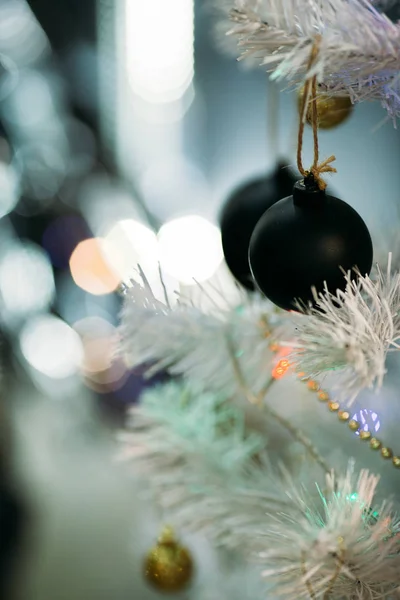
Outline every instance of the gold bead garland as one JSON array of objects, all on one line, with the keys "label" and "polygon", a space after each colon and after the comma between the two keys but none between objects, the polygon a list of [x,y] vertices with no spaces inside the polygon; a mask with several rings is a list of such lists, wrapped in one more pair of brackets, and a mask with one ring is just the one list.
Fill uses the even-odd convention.
[{"label": "gold bead garland", "polygon": [[338,415],[339,419],[344,422],[348,421],[350,418],[350,413],[346,411],[343,410],[339,410]]},{"label": "gold bead garland", "polygon": [[321,390],[318,382],[305,377],[305,374],[302,372],[297,374],[299,379],[303,382],[307,382],[308,389],[313,392],[318,391],[318,399],[322,402],[327,403],[328,409],[333,413],[337,413],[339,420],[348,424],[349,429],[353,432],[358,432],[360,440],[365,442],[369,442],[369,445],[372,450],[380,450],[380,453],[383,459],[387,460],[391,459],[394,467],[400,469],[400,456],[395,456],[391,449],[382,445],[382,441],[377,438],[372,436],[371,432],[362,430],[359,422],[354,419],[350,419],[350,413],[347,411],[342,409],[340,404],[336,401],[331,400],[329,393],[324,390]]},{"label": "gold bead garland", "polygon": [[377,450],[381,449],[382,445],[381,441],[374,437],[370,441],[370,445],[371,449],[376,450]]},{"label": "gold bead garland", "polygon": [[[329,394],[326,390],[321,389],[319,382],[310,378],[305,372],[297,372],[297,378],[303,383],[307,384],[307,388],[312,392],[317,394],[318,400],[322,403],[326,403],[330,412],[336,413],[340,422],[346,423],[351,431],[355,433],[359,433],[359,437],[361,441],[369,443],[369,447],[375,451],[379,451],[382,458],[386,460],[390,460],[396,469],[400,469],[400,456],[394,455],[392,449],[383,445],[383,443],[380,439],[373,437],[371,431],[364,431],[358,421],[350,418],[350,413],[346,410],[342,408],[339,402],[332,400]],[[269,346],[272,352],[277,353],[280,349],[279,344],[275,342]]]}]

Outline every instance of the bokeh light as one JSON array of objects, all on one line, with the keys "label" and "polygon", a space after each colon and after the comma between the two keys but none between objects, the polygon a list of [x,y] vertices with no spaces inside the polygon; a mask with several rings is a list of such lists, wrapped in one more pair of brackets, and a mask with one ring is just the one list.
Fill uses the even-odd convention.
[{"label": "bokeh light", "polygon": [[194,0],[175,0],[171,3],[164,0],[125,0],[126,46],[126,54],[128,77],[134,93],[149,102],[158,103],[172,102],[181,98],[192,82],[194,66]]},{"label": "bokeh light", "polygon": [[28,3],[24,0],[14,0],[0,3],[0,51],[5,53],[16,63],[21,66],[26,66],[33,63],[46,54],[49,50],[49,46],[47,38],[43,30],[38,23],[31,10]]},{"label": "bokeh light", "polygon": [[118,336],[116,327],[104,319],[97,317],[89,317],[74,323],[74,329],[79,335],[83,345],[84,355],[81,367],[81,370],[89,387],[101,392],[113,390],[118,388],[123,385],[127,375],[127,369],[122,359],[116,356],[116,351],[118,344]]},{"label": "bokeh light", "polygon": [[102,237],[109,232],[112,226],[121,220],[134,219],[138,219],[139,215],[136,200],[120,181],[117,181],[107,174],[102,172],[98,172],[90,176],[81,186],[78,194],[76,198],[76,202],[83,214],[94,235]]},{"label": "bokeh light", "polygon": [[36,312],[47,310],[53,300],[55,292],[54,279],[51,265],[45,252],[35,244],[26,242],[25,244],[11,244],[4,252],[0,260],[0,292],[4,319],[11,321]]},{"label": "bokeh light", "polygon": [[168,222],[161,228],[158,236],[159,240],[159,249],[160,263],[165,271],[182,283],[192,286],[196,281],[200,282],[205,281],[212,277],[222,262],[223,254],[220,231],[217,227],[201,217],[195,215],[182,217]]},{"label": "bokeh light", "polygon": [[[380,419],[378,415],[374,410],[366,409],[361,409],[353,415],[352,419],[360,423],[361,427],[360,429],[367,432],[369,431],[373,434],[379,431],[381,426]],[[359,431],[355,431],[356,435],[360,435]]]},{"label": "bokeh light", "polygon": [[112,254],[108,260],[113,269],[118,275],[122,281],[130,278],[133,270],[138,264],[149,277],[154,273],[158,273],[158,242],[156,234],[150,229],[141,223],[132,219],[119,221],[109,232],[105,238],[109,243],[109,247],[112,248]]},{"label": "bokeh light", "polygon": [[19,187],[17,175],[12,167],[0,161],[0,218],[10,213],[14,209],[18,202],[19,196]]},{"label": "bokeh light", "polygon": [[117,262],[118,258],[113,247],[107,240],[100,238],[90,238],[78,244],[71,256],[70,261],[70,268],[71,274],[76,284],[84,290],[92,294],[97,295],[109,294],[115,291],[121,282],[121,280],[110,265],[114,257]]},{"label": "bokeh light", "polygon": [[[66,176],[66,164],[65,157],[58,151],[57,147],[41,143],[32,143],[20,147],[15,153],[13,164],[20,177],[21,183],[21,191],[27,198],[42,201],[51,201],[60,188]],[[43,203],[35,203],[29,210],[30,213],[37,212],[43,209]],[[19,206],[19,211],[22,212]]]},{"label": "bokeh light", "polygon": [[0,54],[0,102],[6,99],[15,89],[18,84],[19,80],[19,73],[17,65],[8,56],[4,54]]},{"label": "bokeh light", "polygon": [[31,319],[23,328],[19,337],[21,353],[29,365],[37,371],[53,379],[61,379],[69,377],[77,373],[83,358],[83,350],[81,341],[77,333],[63,321],[53,315],[42,315]]},{"label": "bokeh light", "polygon": [[26,69],[20,75],[19,82],[12,96],[12,102],[8,103],[6,114],[7,121],[19,124],[23,124],[25,130],[37,127],[46,128],[49,123],[49,115],[56,117],[52,91],[50,83],[46,77],[38,71],[31,69]]}]

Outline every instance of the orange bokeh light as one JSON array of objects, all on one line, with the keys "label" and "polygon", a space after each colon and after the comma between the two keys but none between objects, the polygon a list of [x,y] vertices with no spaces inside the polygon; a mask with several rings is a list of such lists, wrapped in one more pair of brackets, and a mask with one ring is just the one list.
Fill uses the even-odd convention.
[{"label": "orange bokeh light", "polygon": [[275,379],[282,379],[286,374],[291,366],[289,360],[284,357],[291,353],[291,349],[286,347],[281,349],[279,353],[280,359],[275,366],[272,371],[272,377]]},{"label": "orange bokeh light", "polygon": [[114,292],[120,284],[120,279],[110,266],[107,259],[112,250],[107,241],[101,238],[91,238],[79,243],[71,255],[69,263],[71,274],[76,284],[84,290],[94,295],[102,295]]}]

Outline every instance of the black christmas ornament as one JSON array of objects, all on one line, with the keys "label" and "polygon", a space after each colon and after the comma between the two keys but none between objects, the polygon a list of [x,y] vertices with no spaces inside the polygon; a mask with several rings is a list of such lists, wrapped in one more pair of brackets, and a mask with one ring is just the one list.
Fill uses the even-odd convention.
[{"label": "black christmas ornament", "polygon": [[296,300],[307,304],[314,301],[312,287],[316,287],[317,293],[324,290],[324,281],[332,293],[346,288],[346,281],[343,272],[352,270],[354,278],[358,276],[353,269],[357,268],[363,276],[369,274],[372,266],[373,250],[371,238],[366,225],[358,213],[345,202],[327,194],[319,189],[312,176],[295,184],[292,195],[281,200],[268,209],[256,226],[251,239],[249,250],[249,258],[252,274],[257,285],[267,298],[281,308],[288,310],[296,310]]},{"label": "black christmas ornament", "polygon": [[230,196],[224,206],[220,215],[220,224],[224,256],[229,269],[238,282],[250,291],[255,289],[249,265],[248,254],[250,239],[256,225],[265,211],[282,198],[292,193],[293,186],[297,179],[292,170],[288,169],[282,160],[269,176],[256,179],[241,186]]}]

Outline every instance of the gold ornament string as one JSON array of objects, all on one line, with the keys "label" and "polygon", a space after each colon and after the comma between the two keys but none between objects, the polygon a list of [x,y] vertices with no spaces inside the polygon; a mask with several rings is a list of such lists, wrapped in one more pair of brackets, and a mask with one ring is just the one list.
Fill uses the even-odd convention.
[{"label": "gold ornament string", "polygon": [[[298,130],[297,162],[298,170],[305,179],[312,179],[320,190],[325,190],[327,186],[326,182],[320,177],[324,173],[337,173],[336,169],[330,164],[336,160],[334,155],[319,163],[318,117],[317,96],[317,75],[307,78],[304,88],[304,92],[301,105],[299,131]],[[314,146],[314,161],[312,167],[308,171],[304,169],[302,158],[304,130],[307,113],[309,109],[309,104],[311,104],[311,120],[313,132]],[[317,59],[322,37],[319,35],[315,38],[307,68],[308,73]]]}]

